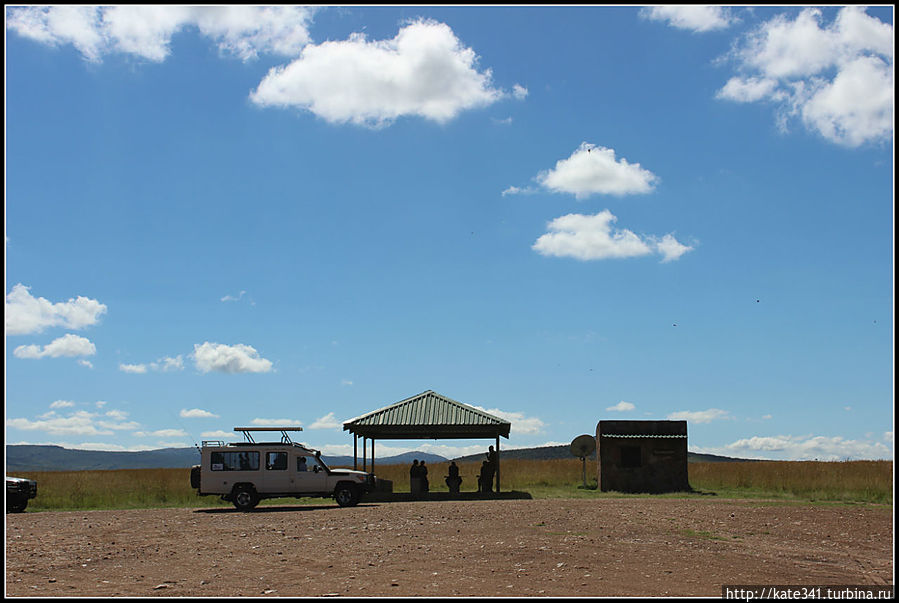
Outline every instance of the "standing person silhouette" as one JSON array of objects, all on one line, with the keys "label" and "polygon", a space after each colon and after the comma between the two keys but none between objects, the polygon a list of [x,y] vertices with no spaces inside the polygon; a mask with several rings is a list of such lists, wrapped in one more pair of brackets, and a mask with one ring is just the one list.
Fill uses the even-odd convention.
[{"label": "standing person silhouette", "polygon": [[497,468],[498,458],[497,453],[492,445],[488,447],[488,451],[486,454],[487,459],[485,463],[486,474],[484,479],[487,492],[493,492],[493,479]]},{"label": "standing person silhouette", "polygon": [[420,471],[418,459],[414,459],[409,471],[410,481],[410,492],[414,495],[419,495],[421,488]]},{"label": "standing person silhouette", "polygon": [[425,465],[425,461],[423,459],[419,465],[419,471],[421,483],[421,491],[425,493],[429,492],[429,484],[427,476],[428,470]]}]

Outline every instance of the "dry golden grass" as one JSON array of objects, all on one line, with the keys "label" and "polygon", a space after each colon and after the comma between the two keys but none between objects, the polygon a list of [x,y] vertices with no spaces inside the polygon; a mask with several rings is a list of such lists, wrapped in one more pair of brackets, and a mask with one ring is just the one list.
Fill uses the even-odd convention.
[{"label": "dry golden grass", "polygon": [[[768,496],[788,499],[880,503],[892,504],[892,461],[850,461],[846,462],[765,462],[689,463],[689,481],[694,489],[726,496]],[[131,470],[13,473],[38,481],[38,497],[29,502],[29,510],[50,510],[174,507],[202,507],[228,505],[216,496],[199,497],[189,484],[189,469],[136,469]],[[581,489],[583,483],[581,460],[573,458],[554,460],[501,460],[501,485],[503,491],[523,491],[539,498],[579,496],[601,496],[597,491]],[[375,465],[375,472],[379,478],[392,480],[395,492],[409,492],[409,465]],[[444,482],[449,462],[427,464],[430,491],[443,492],[448,490]],[[480,462],[459,463],[463,491],[476,491]],[[596,486],[596,461],[587,461],[586,466],[587,483]]]}]

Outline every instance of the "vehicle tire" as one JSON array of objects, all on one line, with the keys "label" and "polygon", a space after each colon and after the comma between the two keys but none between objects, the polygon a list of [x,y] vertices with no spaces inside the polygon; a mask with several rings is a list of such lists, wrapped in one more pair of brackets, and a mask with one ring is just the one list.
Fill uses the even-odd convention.
[{"label": "vehicle tire", "polygon": [[11,512],[16,513],[24,512],[27,506],[28,501],[27,498],[17,497],[9,497],[7,500],[7,513]]},{"label": "vehicle tire", "polygon": [[340,484],[335,491],[335,498],[339,506],[343,507],[354,506],[359,503],[360,496],[357,488],[349,484]]},{"label": "vehicle tire", "polygon": [[236,509],[240,511],[246,512],[250,511],[256,507],[259,501],[259,497],[255,490],[250,486],[239,486],[234,489],[232,496],[232,501]]}]

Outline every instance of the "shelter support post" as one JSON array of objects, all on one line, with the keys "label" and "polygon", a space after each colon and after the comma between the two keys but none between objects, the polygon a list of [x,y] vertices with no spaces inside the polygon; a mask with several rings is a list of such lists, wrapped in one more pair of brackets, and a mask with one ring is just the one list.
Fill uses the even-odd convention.
[{"label": "shelter support post", "polygon": [[496,492],[499,493],[500,491],[500,438],[498,434],[496,437]]},{"label": "shelter support post", "polygon": [[357,471],[357,450],[358,436],[355,434],[353,434],[354,444],[354,460],[353,469]]},{"label": "shelter support post", "polygon": [[363,438],[363,471],[367,471],[367,439],[364,435]]},{"label": "shelter support post", "polygon": [[375,463],[375,441],[376,440],[372,439],[372,444],[371,449],[372,447],[371,466],[371,473],[374,473]]}]

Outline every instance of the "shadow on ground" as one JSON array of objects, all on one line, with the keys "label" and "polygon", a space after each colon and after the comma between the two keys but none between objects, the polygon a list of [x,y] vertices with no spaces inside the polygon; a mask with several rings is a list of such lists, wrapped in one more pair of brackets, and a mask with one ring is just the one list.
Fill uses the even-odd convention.
[{"label": "shadow on ground", "polygon": [[364,496],[363,502],[399,502],[414,501],[418,502],[443,501],[501,500],[532,499],[531,493],[520,491],[511,491],[496,493],[462,492],[456,494],[445,492],[430,492],[414,496],[411,492],[379,492],[369,493]]}]

